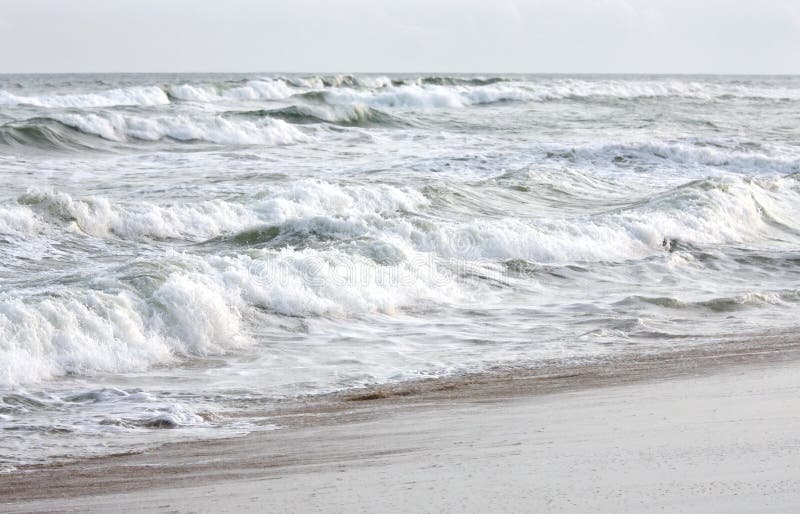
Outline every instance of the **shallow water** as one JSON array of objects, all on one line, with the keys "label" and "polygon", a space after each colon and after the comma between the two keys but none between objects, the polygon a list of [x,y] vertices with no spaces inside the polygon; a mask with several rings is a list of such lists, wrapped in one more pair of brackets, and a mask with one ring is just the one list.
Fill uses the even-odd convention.
[{"label": "shallow water", "polygon": [[800,291],[800,78],[788,77],[499,76],[9,75],[0,76],[0,421],[0,466],[111,452],[179,438],[227,436],[272,426],[255,414],[277,399],[373,384],[556,360],[578,361],[627,352],[657,352],[695,344],[714,344],[777,330],[795,330]]}]

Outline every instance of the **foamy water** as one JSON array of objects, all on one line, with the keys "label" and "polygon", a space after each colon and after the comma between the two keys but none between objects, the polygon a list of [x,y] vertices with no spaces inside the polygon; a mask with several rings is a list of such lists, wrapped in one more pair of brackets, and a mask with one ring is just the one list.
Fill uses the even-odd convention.
[{"label": "foamy water", "polygon": [[277,400],[374,384],[554,361],[575,362],[631,352],[656,352],[780,331],[796,332],[800,265],[800,79],[787,77],[323,76],[132,75],[14,76],[0,76],[0,427],[0,465],[5,470],[27,463],[129,450],[170,440],[228,436],[273,427],[261,414]]}]

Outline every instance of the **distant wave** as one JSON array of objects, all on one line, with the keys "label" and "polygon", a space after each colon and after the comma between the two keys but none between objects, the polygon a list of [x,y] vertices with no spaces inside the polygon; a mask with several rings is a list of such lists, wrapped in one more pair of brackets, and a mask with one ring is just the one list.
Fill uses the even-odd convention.
[{"label": "distant wave", "polygon": [[190,117],[185,115],[150,117],[137,116],[108,111],[87,113],[54,113],[49,117],[35,118],[19,122],[13,122],[0,126],[0,144],[11,146],[29,146],[48,149],[97,148],[97,142],[85,139],[85,135],[93,136],[112,142],[160,141],[166,139],[178,142],[205,142],[238,145],[256,144],[263,145],[280,145],[308,141],[308,136],[284,121],[267,117],[254,120],[234,120],[221,116]]},{"label": "distant wave", "polygon": [[168,104],[172,101],[206,103],[284,100],[295,95],[304,95],[312,99],[322,99],[332,104],[347,105],[361,104],[377,108],[425,109],[462,107],[506,101],[548,102],[553,101],[630,100],[671,97],[712,101],[736,98],[741,99],[777,101],[800,100],[800,91],[792,88],[770,87],[753,84],[666,80],[622,80],[618,79],[596,80],[535,78],[428,76],[413,78],[395,78],[367,76],[340,75],[334,76],[291,77],[252,79],[239,84],[187,83],[133,87],[75,94],[22,95],[0,90],[0,106],[29,106],[60,109],[73,108],[79,109],[124,106],[156,106]]},{"label": "distant wave", "polygon": [[529,83],[533,98],[539,101],[573,99],[579,100],[602,99],[628,100],[671,97],[704,100],[708,101],[729,98],[775,100],[800,99],[800,90],[785,88],[772,88],[726,83],[708,83],[697,81],[657,80],[620,80],[616,79],[600,80],[560,79],[552,81],[534,81]]},{"label": "distant wave", "polygon": [[420,109],[445,108],[454,108],[480,104],[487,104],[508,101],[524,101],[532,98],[531,92],[522,87],[508,85],[476,86],[402,85],[376,89],[339,88],[305,94],[308,99],[321,99],[327,103],[335,105],[348,105],[361,104],[376,108]]},{"label": "distant wave", "polygon": [[479,77],[459,77],[437,76],[427,76],[425,77],[421,77],[415,81],[425,84],[442,85],[464,85],[479,86],[495,84],[497,83],[511,81],[511,79],[500,77],[489,77],[485,78]]},{"label": "distant wave", "polygon": [[335,106],[329,107],[313,105],[294,105],[278,109],[247,111],[231,111],[226,115],[259,118],[266,116],[283,120],[293,124],[328,123],[344,126],[357,126],[361,127],[378,126],[406,126],[410,124],[398,117],[382,111],[362,105],[342,106]]},{"label": "distant wave", "polygon": [[393,78],[381,76],[335,75],[333,76],[318,76],[299,78],[282,78],[291,84],[298,87],[313,88],[365,88],[372,89],[393,86],[430,84],[435,85],[470,85],[474,86],[487,85],[512,80],[504,77],[483,77],[438,75],[422,76],[414,78]]},{"label": "distant wave", "polygon": [[271,100],[287,98],[298,91],[288,86],[284,80],[249,80],[243,86],[226,87],[211,85],[198,85],[184,84],[170,86],[167,91],[170,98],[186,101],[207,102],[214,102],[226,100]]},{"label": "distant wave", "polygon": [[114,237],[133,240],[154,239],[204,239],[259,223],[259,219],[255,214],[238,204],[216,200],[171,206],[162,206],[148,202],[134,203],[115,203],[106,198],[98,197],[76,199],[69,195],[45,189],[29,191],[18,198],[19,205],[8,211],[0,211],[0,216],[14,214],[6,222],[7,226],[32,233],[47,224],[64,224],[72,227],[77,232],[103,238]]},{"label": "distant wave", "polygon": [[730,171],[749,173],[775,172],[780,173],[792,173],[800,171],[800,160],[794,155],[771,155],[759,146],[747,148],[715,145],[712,141],[678,141],[672,142],[656,141],[616,143],[590,143],[571,147],[555,146],[546,153],[548,158],[572,161],[584,161],[612,163],[618,166],[634,166],[643,164],[675,166],[684,165],[718,167]]},{"label": "distant wave", "polygon": [[149,86],[147,87],[137,87],[122,89],[115,89],[94,93],[32,96],[19,96],[6,91],[0,91],[0,105],[14,106],[19,105],[26,105],[49,108],[83,108],[121,106],[151,106],[170,104],[169,99],[163,90],[157,86]]},{"label": "distant wave", "polygon": [[713,101],[728,98],[779,101],[800,99],[800,92],[789,89],[756,88],[737,85],[693,83],[670,81],[621,81],[617,80],[599,81],[561,80],[552,81],[462,80],[443,79],[413,81],[373,88],[349,86],[319,89],[301,93],[305,98],[335,105],[354,105],[361,104],[376,108],[420,109],[457,108],[503,102],[602,101],[630,101],[663,98],[680,98]]}]

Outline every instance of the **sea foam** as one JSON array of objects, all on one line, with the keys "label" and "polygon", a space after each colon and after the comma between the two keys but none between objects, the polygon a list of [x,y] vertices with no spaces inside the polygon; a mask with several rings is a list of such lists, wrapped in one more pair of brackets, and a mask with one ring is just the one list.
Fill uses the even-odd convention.
[{"label": "sea foam", "polygon": [[120,106],[152,106],[169,104],[169,99],[162,89],[157,86],[123,88],[94,93],[32,96],[19,96],[6,91],[0,91],[0,105],[14,106],[19,105],[28,105],[40,107],[59,108],[82,108]]},{"label": "sea foam", "polygon": [[166,138],[177,141],[203,141],[221,144],[255,144],[278,145],[306,141],[310,138],[299,130],[283,121],[267,118],[254,121],[246,120],[230,120],[220,116],[208,117],[189,117],[183,115],[153,118],[125,115],[114,112],[79,114],[67,113],[53,116],[57,121],[85,133],[96,135],[106,140],[122,142],[130,140],[158,141]]},{"label": "sea foam", "polygon": [[244,85],[232,87],[223,87],[212,85],[196,85],[184,84],[170,86],[168,90],[170,96],[179,100],[201,102],[215,102],[237,100],[274,100],[286,98],[298,92],[281,80],[250,80]]}]

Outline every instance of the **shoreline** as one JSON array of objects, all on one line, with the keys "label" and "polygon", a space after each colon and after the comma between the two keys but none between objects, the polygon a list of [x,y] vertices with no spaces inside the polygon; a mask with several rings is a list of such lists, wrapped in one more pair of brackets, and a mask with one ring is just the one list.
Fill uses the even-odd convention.
[{"label": "shoreline", "polygon": [[[183,490],[212,489],[220,493],[218,500],[245,489],[259,497],[245,485],[254,481],[313,482],[338,467],[367,479],[372,467],[386,465],[390,471],[399,465],[392,460],[405,460],[429,440],[446,439],[455,433],[464,440],[483,437],[479,432],[442,423],[450,414],[482,423],[496,418],[499,424],[523,403],[523,419],[542,408],[555,410],[581,396],[602,403],[618,397],[621,389],[631,398],[628,407],[647,410],[647,404],[636,398],[642,391],[650,391],[657,402],[674,387],[686,387],[738,374],[743,382],[752,381],[772,369],[800,393],[800,380],[791,381],[800,369],[800,343],[784,333],[752,340],[645,355],[632,355],[584,365],[501,370],[496,373],[432,379],[314,397],[299,404],[288,402],[267,413],[281,430],[257,432],[236,438],[170,443],[141,452],[98,457],[57,464],[34,465],[0,476],[0,506],[9,511],[74,510],[103,510],[103,505],[123,505],[127,510],[158,509],[147,500],[154,496],[175,507],[175,499],[185,497]],[[408,446],[405,434],[390,434],[393,424],[411,429],[418,426],[430,428]],[[437,455],[448,447],[434,444],[420,460],[437,466]],[[740,385],[725,379],[721,393],[735,395]],[[519,417],[508,421],[509,430],[519,429]],[[698,388],[696,402],[702,403],[703,388]],[[573,431],[574,422],[561,428]],[[484,463],[499,464],[489,456]],[[247,505],[239,504],[237,510],[247,510]],[[384,430],[371,433],[376,426]],[[194,509],[204,510],[200,503]]]}]

